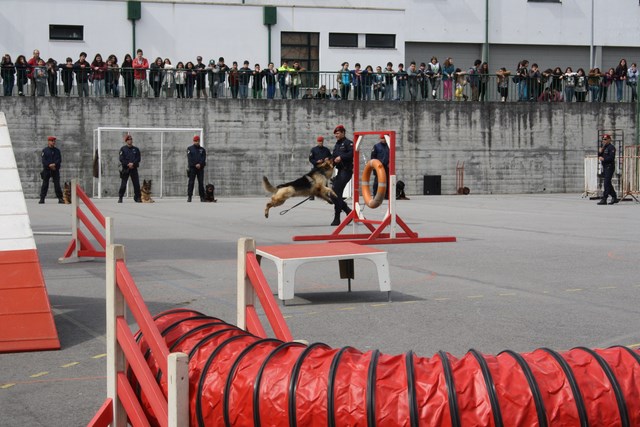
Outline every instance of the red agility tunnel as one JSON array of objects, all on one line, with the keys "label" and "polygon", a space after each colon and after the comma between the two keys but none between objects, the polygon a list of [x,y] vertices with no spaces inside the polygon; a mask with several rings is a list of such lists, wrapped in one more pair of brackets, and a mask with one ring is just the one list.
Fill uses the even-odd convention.
[{"label": "red agility tunnel", "polygon": [[[335,349],[321,343],[308,345],[258,337],[220,320],[189,310],[172,310],[156,316],[155,321],[171,352],[183,352],[189,355],[190,426],[394,426],[452,426],[594,426],[621,427],[640,426],[640,353],[623,346],[592,350],[580,347],[562,353],[545,348],[522,354],[506,350],[497,355],[484,355],[472,349],[460,359],[441,351],[432,358],[417,357],[413,352],[393,356],[374,351],[363,352],[351,347]],[[166,376],[161,372],[143,336],[138,333],[138,343],[162,388],[166,390]],[[144,396],[139,396],[151,422],[155,419]]]}]

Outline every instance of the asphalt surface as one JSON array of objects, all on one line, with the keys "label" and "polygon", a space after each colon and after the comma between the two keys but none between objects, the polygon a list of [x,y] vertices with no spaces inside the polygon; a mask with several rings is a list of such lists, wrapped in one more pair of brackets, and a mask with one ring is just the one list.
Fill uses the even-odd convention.
[{"label": "asphalt surface", "polygon": [[[349,345],[365,350],[377,348],[390,355],[411,350],[428,357],[441,349],[461,357],[470,347],[491,355],[505,349],[526,352],[543,346],[561,350],[576,346],[605,347],[616,344],[640,347],[640,238],[639,203],[625,202],[612,206],[597,206],[595,202],[574,194],[478,196],[411,196],[411,200],[398,202],[398,215],[421,236],[457,236],[457,243],[378,245],[389,253],[393,302],[378,290],[375,268],[367,260],[356,260],[352,293],[347,293],[347,282],[339,278],[337,263],[312,263],[299,268],[296,280],[296,298],[281,309],[295,338],[326,343],[335,347]],[[294,235],[331,233],[332,207],[321,201],[309,201],[282,215],[277,214],[302,199],[288,201],[267,219],[262,216],[266,198],[222,198],[217,204],[188,203],[183,199],[162,199],[153,204],[116,203],[113,199],[95,200],[103,214],[114,218],[116,243],[125,244],[128,266],[152,313],[176,307],[190,307],[235,324],[237,239],[252,236],[259,245],[290,244]],[[57,263],[71,237],[36,234],[36,241],[62,347],[59,351],[0,354],[0,426],[85,426],[105,398],[105,268],[103,260],[63,265]],[[52,199],[44,206],[27,200],[34,233],[70,231],[70,206],[54,204]],[[277,289],[274,263],[266,260],[262,264],[274,294]],[[364,212],[370,220],[382,217],[381,208]]]}]

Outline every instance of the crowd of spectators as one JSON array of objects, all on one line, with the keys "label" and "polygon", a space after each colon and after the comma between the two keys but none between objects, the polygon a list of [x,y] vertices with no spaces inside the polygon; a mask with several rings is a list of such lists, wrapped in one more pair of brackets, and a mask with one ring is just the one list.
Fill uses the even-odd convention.
[{"label": "crowd of spectators", "polygon": [[58,96],[61,84],[65,96],[71,96],[75,82],[77,96],[145,97],[190,98],[256,98],[356,100],[407,100],[484,101],[495,99],[504,102],[509,100],[551,102],[606,102],[611,85],[615,87],[615,101],[637,101],[638,68],[634,62],[629,66],[623,58],[618,65],[605,71],[595,68],[588,70],[556,67],[543,70],[536,64],[523,59],[512,72],[503,66],[492,74],[487,63],[477,59],[471,67],[463,69],[455,66],[452,58],[446,58],[442,65],[435,56],[428,62],[411,62],[407,68],[401,62],[396,69],[390,61],[385,67],[356,64],[352,69],[347,61],[334,73],[306,71],[297,60],[290,64],[285,61],[278,67],[271,62],[264,68],[245,60],[241,66],[234,60],[229,67],[223,58],[211,59],[206,65],[198,55],[196,61],[178,62],[174,66],[169,58],[157,58],[150,63],[143,55],[143,51],[139,49],[134,57],[127,53],[121,63],[113,53],[104,60],[101,54],[96,54],[90,63],[84,51],[75,62],[71,57],[59,63],[51,57],[45,61],[36,48],[31,59],[19,54],[14,64],[9,53],[2,56],[0,72],[4,96],[13,96],[17,85],[17,96],[45,96],[48,88],[49,96]]}]

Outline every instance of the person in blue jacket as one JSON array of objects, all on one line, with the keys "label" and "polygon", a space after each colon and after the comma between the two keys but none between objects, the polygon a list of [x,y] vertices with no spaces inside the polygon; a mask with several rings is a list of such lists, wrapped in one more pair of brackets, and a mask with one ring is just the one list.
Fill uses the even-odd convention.
[{"label": "person in blue jacket", "polygon": [[61,151],[55,146],[57,138],[54,136],[48,136],[48,145],[42,151],[42,165],[43,169],[41,173],[41,177],[43,181],[41,187],[39,204],[44,204],[49,185],[49,180],[53,178],[54,187],[58,203],[63,204],[63,193],[60,184]]},{"label": "person in blue jacket", "polygon": [[141,160],[141,154],[139,149],[133,145],[132,135],[127,134],[125,137],[125,145],[120,150],[119,155],[119,159],[121,166],[120,176],[121,178],[121,185],[119,191],[119,196],[118,203],[122,203],[123,197],[125,193],[128,180],[131,179],[134,189],[134,201],[141,204],[141,195],[138,172],[138,168]]},{"label": "person in blue jacket", "polygon": [[204,181],[204,169],[206,165],[206,151],[200,144],[200,137],[196,134],[193,138],[193,144],[187,148],[188,170],[188,197],[187,202],[192,202],[195,180],[197,177],[198,185],[198,191],[201,203],[205,201],[205,193],[203,181]]},{"label": "person in blue jacket", "polygon": [[612,184],[612,178],[615,171],[616,150],[615,146],[611,143],[611,136],[608,134],[603,134],[602,145],[599,149],[599,159],[602,164],[602,169],[604,177],[604,191],[601,200],[596,204],[601,205],[606,205],[607,203],[608,196],[612,196],[612,200],[608,203],[611,205],[618,203],[619,201],[617,194]]}]

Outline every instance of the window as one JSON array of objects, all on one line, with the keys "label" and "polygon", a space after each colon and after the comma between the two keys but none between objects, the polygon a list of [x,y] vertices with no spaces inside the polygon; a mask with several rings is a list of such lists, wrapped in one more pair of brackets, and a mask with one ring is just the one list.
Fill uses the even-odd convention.
[{"label": "window", "polygon": [[395,34],[366,34],[366,48],[386,48],[391,49],[395,48]]},{"label": "window", "polygon": [[329,33],[329,47],[349,47],[358,48],[358,33]]},{"label": "window", "polygon": [[81,41],[84,39],[83,30],[83,26],[73,25],[49,25],[49,40],[70,40]]},{"label": "window", "polygon": [[289,66],[293,66],[294,61],[300,62],[300,67],[304,68],[307,72],[302,75],[302,80],[303,86],[308,87],[317,85],[319,66],[319,33],[287,32],[281,32],[281,61],[287,61]]}]

